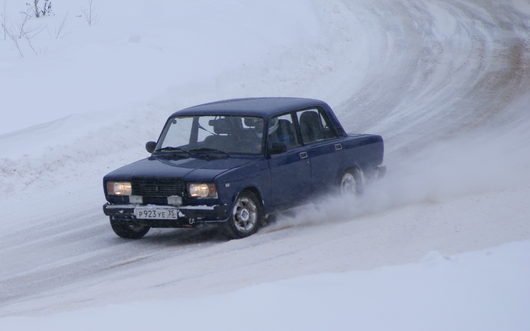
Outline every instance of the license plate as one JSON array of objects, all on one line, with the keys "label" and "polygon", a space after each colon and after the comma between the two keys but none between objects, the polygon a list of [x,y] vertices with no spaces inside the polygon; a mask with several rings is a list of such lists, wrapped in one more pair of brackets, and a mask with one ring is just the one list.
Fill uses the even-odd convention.
[{"label": "license plate", "polygon": [[136,207],[134,210],[134,214],[137,219],[162,219],[167,220],[165,219],[175,220],[179,218],[178,213],[178,208],[167,208],[145,207]]}]

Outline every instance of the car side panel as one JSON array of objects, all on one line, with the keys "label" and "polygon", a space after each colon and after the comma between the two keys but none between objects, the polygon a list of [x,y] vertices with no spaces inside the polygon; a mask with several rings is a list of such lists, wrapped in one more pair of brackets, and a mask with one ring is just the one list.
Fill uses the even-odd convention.
[{"label": "car side panel", "polygon": [[383,141],[381,137],[377,135],[349,135],[349,136],[341,140],[342,149],[340,153],[340,165],[337,177],[341,175],[345,170],[353,166],[359,167],[366,173],[368,173],[383,162]]},{"label": "car side panel", "polygon": [[231,210],[234,202],[240,192],[247,188],[252,188],[256,190],[261,198],[266,212],[271,209],[271,200],[270,175],[268,162],[264,157],[263,159],[257,160],[244,166],[230,170],[222,174],[215,178],[215,182],[219,192],[219,198],[223,204],[227,206],[228,210]]},{"label": "car side panel", "polygon": [[336,181],[335,179],[341,166],[341,150],[337,150],[335,146],[340,144],[341,139],[331,139],[311,144],[306,146],[309,155],[311,160],[311,181],[312,191],[315,193],[328,190],[335,185]]},{"label": "car side panel", "polygon": [[293,205],[300,202],[309,197],[312,189],[311,184],[311,163],[308,153],[306,158],[303,157],[303,153],[307,153],[307,149],[303,147],[299,147],[288,151],[284,153],[270,156],[269,163],[271,178],[271,194],[270,199],[271,205],[275,208],[280,208]]}]

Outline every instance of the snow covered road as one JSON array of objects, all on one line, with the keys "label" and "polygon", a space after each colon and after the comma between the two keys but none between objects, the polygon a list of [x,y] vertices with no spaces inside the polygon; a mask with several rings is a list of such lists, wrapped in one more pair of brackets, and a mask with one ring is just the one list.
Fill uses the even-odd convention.
[{"label": "snow covered road", "polygon": [[[105,108],[106,93],[101,92],[101,104],[91,105],[99,111],[112,111],[103,123],[100,112],[83,113],[60,119],[21,131],[13,131],[0,136],[0,147],[7,152],[0,159],[0,264],[0,316],[59,311],[111,303],[191,297],[228,292],[254,285],[311,274],[366,269],[416,262],[433,250],[448,255],[491,247],[510,242],[530,240],[530,62],[530,3],[525,0],[462,0],[458,1],[416,0],[412,1],[374,0],[314,1],[310,3],[301,1],[286,6],[274,1],[268,10],[293,13],[310,33],[296,32],[286,14],[277,17],[278,25],[291,33],[254,27],[240,38],[251,40],[259,33],[264,46],[250,46],[261,56],[245,51],[232,62],[221,62],[220,69],[204,79],[207,83],[184,79],[174,82],[164,75],[158,97],[146,92],[143,103],[129,112],[128,103],[111,100],[112,109]],[[209,231],[194,233],[183,230],[153,230],[143,241],[123,241],[113,235],[102,212],[101,176],[115,167],[143,156],[142,144],[155,136],[166,116],[178,106],[227,97],[254,95],[293,95],[320,98],[331,102],[348,131],[378,133],[386,138],[388,176],[354,203],[329,197],[299,209],[295,216],[286,216],[250,238],[226,242]],[[11,92],[8,78],[0,77],[8,106],[17,109],[16,101],[6,96]],[[235,15],[253,15],[248,7],[235,5]],[[170,55],[150,59],[170,66]],[[17,68],[21,63],[6,57],[3,62]],[[229,32],[243,27],[235,23],[227,24]],[[206,38],[209,32],[200,30],[197,39]],[[30,61],[48,61],[46,55]],[[57,107],[74,105],[63,100]],[[173,2],[160,2],[167,10]],[[198,12],[207,3],[191,8]],[[156,21],[158,11],[153,11],[151,18]]]}]

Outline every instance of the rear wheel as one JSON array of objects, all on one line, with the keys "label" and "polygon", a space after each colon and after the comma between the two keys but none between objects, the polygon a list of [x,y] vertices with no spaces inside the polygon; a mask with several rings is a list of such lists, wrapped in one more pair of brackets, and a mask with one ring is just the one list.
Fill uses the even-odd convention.
[{"label": "rear wheel", "polygon": [[229,220],[224,225],[224,234],[233,239],[243,238],[251,235],[256,232],[263,221],[263,209],[259,200],[254,192],[244,191],[240,193],[233,206]]},{"label": "rear wheel", "polygon": [[122,222],[118,222],[111,219],[110,223],[113,230],[117,235],[123,238],[130,239],[140,239],[144,237],[150,229],[151,227],[134,224],[125,224]]},{"label": "rear wheel", "polygon": [[346,171],[342,176],[339,184],[340,186],[340,193],[343,195],[349,194],[360,195],[364,192],[364,186],[363,175],[361,170],[357,168],[353,168]]}]

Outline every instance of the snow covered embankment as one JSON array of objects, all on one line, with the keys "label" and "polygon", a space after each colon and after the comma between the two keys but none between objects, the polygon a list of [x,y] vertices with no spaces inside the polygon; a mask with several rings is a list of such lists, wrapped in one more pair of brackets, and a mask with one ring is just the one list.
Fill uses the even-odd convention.
[{"label": "snow covered embankment", "polygon": [[[224,98],[267,95],[304,96],[338,100],[342,98],[326,86],[350,80],[350,72],[340,70],[355,61],[342,55],[352,50],[356,41],[346,37],[357,24],[341,14],[340,5],[335,2],[273,1],[265,5],[236,3],[228,5],[213,1],[182,3],[165,0],[154,5],[139,1],[96,1],[94,10],[97,18],[91,27],[85,21],[86,1],[54,0],[54,16],[29,20],[26,29],[42,31],[31,40],[37,55],[25,43],[21,43],[25,57],[21,59],[11,40],[0,40],[0,91],[4,91],[0,100],[0,107],[9,120],[0,122],[0,194],[11,195],[22,190],[49,189],[60,182],[81,176],[99,178],[108,169],[144,156],[143,143],[156,138],[167,116],[182,107]],[[7,24],[13,30],[19,27],[20,13],[25,7],[15,0],[6,0]],[[58,38],[55,30],[66,21]]]}]

